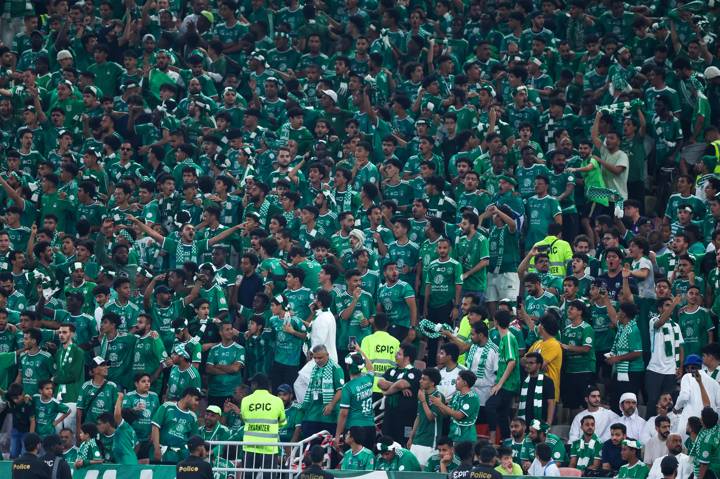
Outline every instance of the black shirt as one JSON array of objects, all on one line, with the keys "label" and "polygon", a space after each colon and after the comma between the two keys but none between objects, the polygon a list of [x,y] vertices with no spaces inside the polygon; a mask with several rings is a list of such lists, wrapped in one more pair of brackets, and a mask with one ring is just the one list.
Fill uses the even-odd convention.
[{"label": "black shirt", "polygon": [[26,452],[13,462],[12,469],[12,479],[51,479],[51,471],[43,461],[34,454]]},{"label": "black shirt", "polygon": [[613,471],[618,471],[622,465],[626,464],[626,461],[622,460],[621,453],[621,445],[616,445],[612,443],[612,440],[607,440],[603,445],[601,452],[601,464],[609,463]]},{"label": "black shirt", "polygon": [[383,376],[384,379],[392,383],[402,379],[406,380],[410,385],[411,397],[406,397],[401,391],[386,397],[386,410],[393,410],[393,413],[399,412],[404,415],[415,416],[417,412],[417,396],[421,374],[420,370],[414,367],[406,368],[395,367],[387,370]]},{"label": "black shirt", "polygon": [[502,479],[503,476],[493,468],[482,464],[475,466],[465,464],[461,464],[458,468],[448,474],[448,479]]},{"label": "black shirt", "polygon": [[299,479],[334,479],[334,476],[324,470],[319,466],[315,465],[311,465],[311,466],[307,468],[299,475]]},{"label": "black shirt", "polygon": [[244,276],[240,285],[237,290],[237,297],[238,303],[242,305],[246,308],[252,309],[253,302],[255,294],[263,291],[263,280],[260,275],[255,272],[249,276]]},{"label": "black shirt", "polygon": [[[72,473],[70,467],[67,462],[62,456],[58,456],[54,453],[50,453],[45,455],[40,458],[48,467],[50,471],[52,479],[72,479]],[[57,462],[56,474],[53,477],[52,472],[55,468]]]},{"label": "black shirt", "polygon": [[176,479],[214,479],[212,468],[210,464],[197,456],[191,455],[188,458],[178,463],[176,467]]},{"label": "black shirt", "polygon": [[547,413],[548,400],[555,400],[555,389],[553,380],[545,373],[543,383],[542,400],[542,417],[538,418],[535,417],[535,409],[533,403],[533,391],[535,390],[535,386],[537,382],[537,377],[530,379],[528,386],[528,396],[526,401],[524,415],[525,419],[528,424],[534,419],[537,419],[544,423]]}]

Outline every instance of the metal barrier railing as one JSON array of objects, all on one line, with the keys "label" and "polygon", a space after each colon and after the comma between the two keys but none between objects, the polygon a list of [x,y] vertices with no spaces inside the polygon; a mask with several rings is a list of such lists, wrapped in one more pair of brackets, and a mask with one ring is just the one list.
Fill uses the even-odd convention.
[{"label": "metal barrier railing", "polygon": [[[329,452],[332,446],[333,434],[324,430],[297,442],[276,442],[272,443],[248,441],[208,441],[210,448],[210,462],[217,477],[226,477],[231,475],[238,479],[282,479],[289,478],[302,471],[302,460],[310,445],[320,440],[322,446],[326,448],[326,460],[329,466]],[[278,447],[278,454],[259,454],[245,451],[246,446]]]}]

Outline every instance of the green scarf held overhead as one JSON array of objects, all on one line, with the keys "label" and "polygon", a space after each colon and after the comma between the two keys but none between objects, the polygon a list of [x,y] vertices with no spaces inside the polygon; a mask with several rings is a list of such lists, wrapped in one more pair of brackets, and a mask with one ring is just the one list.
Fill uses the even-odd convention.
[{"label": "green scarf held overhead", "polygon": [[[531,398],[534,418],[540,420],[543,418],[542,412],[543,406],[543,392],[544,374],[538,374],[535,386],[531,394]],[[527,376],[524,381],[521,389],[519,406],[518,409],[518,417],[527,420],[525,416],[526,406],[528,399],[529,389],[531,377]]]},{"label": "green scarf held overhead", "polygon": [[320,367],[316,364],[312,371],[311,376],[310,383],[308,387],[308,394],[306,394],[306,403],[308,397],[320,397],[324,405],[329,404],[332,400],[335,393],[333,376],[334,368],[335,367],[330,358],[324,366]]}]

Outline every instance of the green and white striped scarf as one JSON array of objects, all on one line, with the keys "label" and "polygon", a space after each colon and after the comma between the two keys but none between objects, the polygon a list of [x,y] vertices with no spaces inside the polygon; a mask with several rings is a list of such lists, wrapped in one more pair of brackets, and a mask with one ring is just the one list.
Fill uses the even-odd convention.
[{"label": "green and white striped scarf", "polygon": [[321,399],[323,404],[327,405],[331,402],[335,393],[333,375],[335,364],[329,359],[327,363],[321,367],[316,364],[311,373],[311,377],[306,396],[305,402],[308,402],[307,397],[314,398],[319,396]]},{"label": "green and white striped scarf", "polygon": [[466,367],[475,373],[478,380],[484,379],[486,375],[486,366],[487,358],[491,350],[497,350],[497,346],[492,341],[488,340],[485,345],[471,344],[470,348],[468,351],[466,359]]},{"label": "green and white striped scarf", "polygon": [[[590,440],[586,443],[583,436],[579,440],[579,447],[578,447],[580,454],[578,456],[577,464],[577,468],[581,468],[583,469],[588,467],[591,459],[595,459],[592,456],[594,450],[597,443],[601,440],[594,433]],[[585,449],[589,449],[590,454],[581,454]]]},{"label": "green and white striped scarf", "polygon": [[[538,374],[536,383],[531,396],[533,411],[533,415],[535,419],[542,420],[543,398],[543,392],[544,374]],[[526,406],[528,398],[530,382],[532,378],[528,375],[525,379],[521,388],[520,399],[518,410],[518,417],[527,420],[525,416]]]},{"label": "green and white striped scarf", "polygon": [[433,323],[432,321],[425,319],[421,319],[419,323],[417,328],[421,334],[428,338],[433,339],[439,338],[441,335],[441,331],[444,329],[452,332],[453,330],[450,325],[443,323]]},{"label": "green and white striped scarf", "polygon": [[184,246],[188,246],[181,241],[183,240],[178,240],[176,248],[176,263],[177,267],[181,267],[186,262],[198,262],[198,251],[197,242],[193,240],[191,244],[190,252],[188,253]]},{"label": "green and white striped scarf", "polygon": [[586,197],[591,200],[602,199],[606,199],[612,202],[616,203],[616,206],[622,209],[624,204],[624,199],[615,189],[598,187],[592,186],[586,192]]},{"label": "green and white striped scarf", "polygon": [[[636,322],[633,320],[626,325],[618,324],[618,331],[611,352],[615,355],[619,355],[628,354],[629,350],[630,335],[632,330],[632,325]],[[629,380],[629,361],[621,361],[615,364],[618,379],[616,380],[625,382]]]},{"label": "green and white striped scarf", "polygon": [[[677,366],[680,366],[680,329],[677,323],[669,320],[662,325],[661,331],[663,335],[664,351],[666,357],[674,357]],[[651,323],[653,323],[659,319],[657,315],[651,318]]]}]

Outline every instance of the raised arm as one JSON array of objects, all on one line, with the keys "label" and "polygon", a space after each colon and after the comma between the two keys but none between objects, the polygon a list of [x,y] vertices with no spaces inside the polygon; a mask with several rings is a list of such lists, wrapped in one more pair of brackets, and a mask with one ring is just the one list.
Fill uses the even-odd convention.
[{"label": "raised arm", "polygon": [[164,243],[165,237],[161,234],[153,229],[149,226],[132,215],[126,215],[126,219],[137,225],[140,229],[157,242],[161,245]]}]

